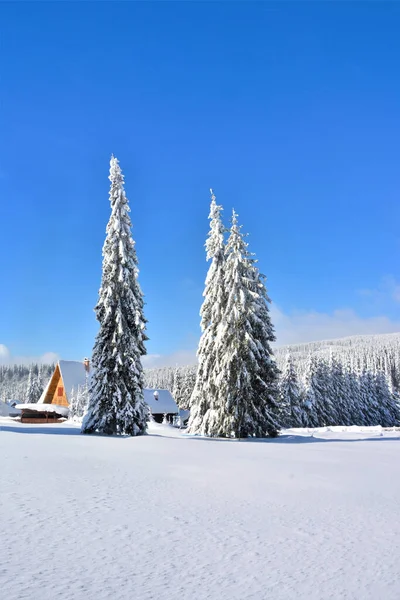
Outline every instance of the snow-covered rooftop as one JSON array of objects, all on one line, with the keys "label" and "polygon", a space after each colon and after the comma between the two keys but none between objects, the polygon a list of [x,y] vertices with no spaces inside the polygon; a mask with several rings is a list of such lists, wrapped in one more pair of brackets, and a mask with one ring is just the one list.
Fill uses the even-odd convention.
[{"label": "snow-covered rooftop", "polygon": [[26,403],[28,404],[17,404],[15,408],[22,410],[31,410],[37,412],[49,413],[51,412],[59,414],[68,418],[69,408],[64,406],[53,404]]},{"label": "snow-covered rooftop", "polygon": [[[169,391],[163,389],[159,390],[153,389],[144,389],[144,399],[150,408],[153,414],[168,413],[175,414],[179,413],[178,407]],[[153,393],[158,392],[158,399],[157,401]]]}]

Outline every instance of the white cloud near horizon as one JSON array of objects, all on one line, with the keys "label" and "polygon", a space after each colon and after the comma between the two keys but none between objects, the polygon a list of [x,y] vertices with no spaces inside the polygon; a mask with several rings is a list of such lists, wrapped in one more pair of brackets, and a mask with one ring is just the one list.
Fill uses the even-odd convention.
[{"label": "white cloud near horizon", "polygon": [[[294,311],[290,313],[286,313],[276,305],[271,304],[271,317],[275,328],[277,339],[276,346],[296,344],[346,337],[356,335],[380,334],[400,332],[400,320],[391,319],[383,314],[371,317],[362,317],[352,309],[339,309],[329,313],[314,311]],[[196,353],[197,348],[193,347],[174,351],[167,354],[150,354],[143,357],[142,361],[144,368],[170,367],[177,366],[192,365],[197,362]],[[391,302],[400,302],[400,285],[393,276],[386,276],[375,290],[360,290],[361,295],[379,301],[382,297],[390,298]],[[59,357],[55,352],[48,352],[40,356],[31,357],[23,356],[13,356],[5,345],[0,344],[0,364],[11,364],[52,363],[58,361]],[[379,306],[375,306],[376,311],[381,312]]]},{"label": "white cloud near horizon", "polygon": [[380,334],[400,332],[400,320],[391,320],[388,316],[361,317],[352,309],[339,309],[329,313],[323,313],[315,311],[297,311],[287,315],[275,305],[271,305],[271,317],[275,327],[277,338],[277,345],[297,344],[345,337],[356,335]]},{"label": "white cloud near horizon", "polygon": [[370,288],[358,290],[358,293],[365,298],[373,301],[373,302],[382,304],[386,302],[396,303],[396,304],[400,302],[400,282],[392,275],[387,275],[382,278],[379,284],[376,288],[370,289]]},{"label": "white cloud near horizon", "polygon": [[196,353],[196,348],[191,350],[182,350],[174,352],[170,354],[148,354],[142,358],[142,363],[144,368],[149,368],[181,366],[193,365],[197,362]]},{"label": "white cloud near horizon", "polygon": [[[364,318],[360,316],[352,309],[344,309],[336,310],[331,313],[323,313],[315,311],[296,311],[290,314],[286,314],[277,305],[271,304],[271,318],[275,328],[277,339],[276,346],[296,344],[346,337],[356,335],[382,334],[400,332],[400,321],[392,320],[384,315]],[[196,363],[196,348],[189,350],[176,351],[170,354],[150,354],[143,358],[143,367],[148,368],[191,365]]]},{"label": "white cloud near horizon", "polygon": [[33,363],[44,364],[51,364],[58,361],[59,357],[56,353],[52,352],[47,352],[40,356],[13,356],[8,348],[4,344],[0,344],[0,365],[5,365],[22,364],[29,365]]}]

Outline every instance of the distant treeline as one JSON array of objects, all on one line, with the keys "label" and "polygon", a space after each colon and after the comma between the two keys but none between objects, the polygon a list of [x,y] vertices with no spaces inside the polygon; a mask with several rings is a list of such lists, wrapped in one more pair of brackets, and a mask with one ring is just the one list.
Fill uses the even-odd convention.
[{"label": "distant treeline", "polygon": [[0,398],[3,402],[15,400],[19,402],[24,402],[26,398],[29,376],[30,372],[35,379],[40,380],[42,388],[46,385],[54,369],[54,364],[45,365],[43,364],[34,363],[30,365],[0,365]]},{"label": "distant treeline", "polygon": [[[400,334],[357,336],[341,339],[275,348],[275,357],[281,373],[280,382],[280,401],[277,411],[281,425],[285,427],[303,426],[310,427],[329,425],[380,425],[390,427],[399,424],[400,416],[399,402],[400,390]],[[169,389],[180,407],[187,407],[195,383],[196,365],[159,368],[145,370],[145,385],[152,388]],[[0,399],[4,401],[14,400],[25,401],[30,369],[34,376],[40,376],[45,386],[55,366],[33,364],[28,366],[24,365],[0,366]]]}]

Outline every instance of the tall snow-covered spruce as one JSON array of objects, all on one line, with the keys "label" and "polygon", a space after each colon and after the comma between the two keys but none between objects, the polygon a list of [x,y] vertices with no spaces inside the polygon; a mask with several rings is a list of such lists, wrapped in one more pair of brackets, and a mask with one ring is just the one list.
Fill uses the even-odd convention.
[{"label": "tall snow-covered spruce", "polygon": [[138,262],[135,247],[131,232],[130,210],[124,188],[124,179],[117,159],[112,157],[110,163],[110,192],[111,214],[106,230],[107,234],[103,248],[103,266],[102,279],[98,302],[95,308],[96,316],[100,326],[93,351],[92,362],[93,373],[90,384],[88,410],[82,425],[82,433],[88,433],[139,435],[145,433],[148,419],[148,408],[144,401],[143,393],[144,381],[141,357],[146,354],[144,342],[147,338],[145,334],[146,321],[143,312],[143,296],[138,281]]},{"label": "tall snow-covered spruce", "polygon": [[210,229],[205,246],[207,261],[211,261],[205,282],[204,299],[200,312],[202,334],[200,339],[197,353],[198,359],[198,366],[195,384],[190,400],[190,416],[188,430],[192,434],[209,435],[212,433],[205,427],[205,416],[217,409],[219,402],[219,391],[216,377],[218,373],[217,366],[217,341],[218,333],[226,305],[226,297],[224,283],[224,273],[225,253],[224,236],[225,230],[221,217],[222,206],[217,205],[216,198],[211,189],[211,201],[209,217],[210,221]]},{"label": "tall snow-covered spruce", "polygon": [[232,225],[226,249],[223,236],[224,230],[220,216],[221,208],[217,206],[213,195],[210,214],[211,229],[207,245],[207,258],[213,260],[206,280],[205,299],[201,310],[203,334],[198,349],[199,365],[195,388],[191,400],[191,412],[188,433],[216,437],[276,436],[278,432],[277,384],[279,372],[275,362],[270,344],[275,338],[268,307],[268,298],[263,277],[256,266],[256,262],[249,252],[237,222],[237,215],[233,212]]},{"label": "tall snow-covered spruce", "polygon": [[278,381],[279,373],[270,344],[276,340],[269,312],[269,299],[264,282],[265,278],[260,272],[252,255],[249,251],[237,219],[237,214],[233,211],[230,233],[225,252],[224,286],[227,296],[225,309],[218,338],[218,351],[219,371],[217,381],[221,401],[218,412],[214,413],[208,428],[214,436],[255,437],[276,436],[278,432]]}]

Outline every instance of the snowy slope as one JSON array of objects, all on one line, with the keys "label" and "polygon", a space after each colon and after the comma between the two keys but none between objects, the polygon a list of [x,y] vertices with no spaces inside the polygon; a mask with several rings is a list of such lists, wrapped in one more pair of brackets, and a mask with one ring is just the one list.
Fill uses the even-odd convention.
[{"label": "snowy slope", "polygon": [[0,534],[2,554],[0,588],[6,600],[134,600],[292,600],[397,600],[399,596],[400,557],[400,443],[399,432],[382,432],[378,429],[361,432],[320,431],[311,438],[307,431],[289,432],[277,439],[262,442],[226,441],[188,438],[169,426],[152,426],[150,435],[139,438],[114,438],[83,436],[70,424],[41,426],[23,425],[0,418],[1,483],[0,488]]},{"label": "snowy slope", "polygon": [[11,414],[19,414],[20,411],[15,408],[15,407],[10,406],[10,404],[2,401],[0,399],[0,417],[7,417]]},{"label": "snowy slope", "polygon": [[10,413],[10,406],[6,403],[0,400],[0,416],[8,416]]},{"label": "snowy slope", "polygon": [[343,364],[347,361],[353,365],[353,370],[356,366],[361,370],[366,369],[375,372],[380,370],[387,373],[388,378],[390,369],[400,370],[399,356],[400,346],[400,333],[393,333],[389,334],[361,335],[285,346],[277,346],[274,351],[278,364],[281,369],[289,349],[300,375],[305,371],[310,355],[328,358],[333,353]]}]

